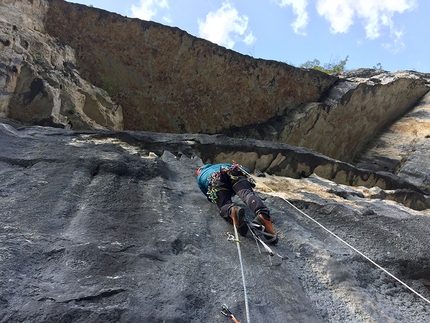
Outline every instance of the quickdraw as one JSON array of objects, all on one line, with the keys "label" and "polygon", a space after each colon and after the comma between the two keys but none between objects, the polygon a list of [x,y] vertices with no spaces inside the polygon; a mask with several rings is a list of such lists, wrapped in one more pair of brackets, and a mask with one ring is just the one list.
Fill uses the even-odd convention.
[{"label": "quickdraw", "polygon": [[[255,228],[259,227],[263,227],[264,228],[264,226],[258,225],[255,224],[246,222],[251,233],[253,237],[256,242],[259,253],[262,254],[262,252],[260,248],[259,243],[262,245],[269,257],[270,266],[280,266],[284,260],[288,259],[288,257],[287,256],[283,256],[278,253],[274,252],[265,242],[264,243],[260,237],[262,235],[263,235],[264,230],[259,230]],[[275,263],[272,261],[274,257],[279,258],[280,262],[279,263]]]},{"label": "quickdraw", "polygon": [[[234,236],[231,232],[226,232],[227,240],[230,241],[236,242],[240,264],[241,271],[242,275],[242,281],[244,290],[245,308],[247,323],[250,323],[249,307],[248,303],[248,299],[243,265],[240,247],[240,241],[239,239],[235,221],[233,217]],[[258,244],[259,241],[269,255],[270,266],[280,266],[283,260],[289,257],[284,257],[277,253],[272,250],[267,244],[262,241],[258,235],[254,232],[255,228],[253,225],[246,222],[246,224],[251,232],[254,239],[255,239],[260,254],[263,254]],[[221,313],[226,316],[231,318],[235,323],[240,323],[233,315],[224,303]],[[273,257],[278,257],[281,261],[278,263],[274,263],[272,260]]]},{"label": "quickdraw", "polygon": [[242,242],[240,240],[236,239],[234,235],[232,233],[228,232],[225,233],[227,237],[228,242],[229,241],[238,242]]},{"label": "quickdraw", "polygon": [[248,228],[254,232],[258,237],[264,236],[267,241],[267,243],[271,243],[272,242],[277,241],[277,234],[273,233],[273,234],[268,231],[264,225],[257,223],[253,222],[248,225]]},{"label": "quickdraw", "polygon": [[[252,223],[246,222],[248,226],[250,233],[251,231],[252,236],[256,242],[259,253],[259,254],[263,254],[263,253],[259,245],[259,243],[262,245],[265,251],[269,256],[269,260],[270,264],[269,266],[279,266],[281,265],[283,260],[290,259],[286,256],[283,256],[278,253],[275,252],[259,237],[263,234],[261,230],[256,233],[256,226],[260,226],[261,225],[256,225]],[[241,242],[240,240],[235,238],[234,234],[230,233],[231,232],[226,232],[225,234],[227,238],[228,242],[229,241],[240,243]],[[275,258],[273,257],[278,258],[281,260],[279,263],[274,263],[272,260]]]},{"label": "quickdraw", "polygon": [[221,314],[222,314],[227,317],[231,318],[235,323],[240,323],[234,316],[230,310],[228,309],[227,305],[223,304],[222,307]]}]

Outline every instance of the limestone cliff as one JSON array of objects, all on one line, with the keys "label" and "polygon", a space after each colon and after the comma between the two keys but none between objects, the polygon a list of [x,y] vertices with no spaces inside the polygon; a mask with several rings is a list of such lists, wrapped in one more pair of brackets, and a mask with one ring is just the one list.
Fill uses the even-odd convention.
[{"label": "limestone cliff", "polygon": [[413,106],[428,90],[428,77],[408,72],[392,73],[350,73],[336,78],[313,70],[303,70],[278,62],[254,59],[192,36],[181,30],[150,22],[131,19],[96,9],[83,6],[73,6],[60,0],[53,0],[49,9],[45,26],[47,32],[78,50],[78,65],[83,74],[96,85],[110,89],[110,93],[124,106],[124,124],[126,129],[181,133],[223,133],[233,136],[273,140],[314,149],[328,156],[350,162],[376,134]]},{"label": "limestone cliff", "polygon": [[256,124],[275,116],[282,115],[288,110],[307,102],[317,101],[325,91],[335,82],[337,78],[315,71],[305,71],[279,62],[254,59],[216,45],[205,40],[194,37],[179,29],[165,26],[157,23],[128,18],[101,10],[55,0],[50,2],[45,24],[46,32],[76,49],[78,60],[77,65],[84,76],[99,87],[108,88],[112,95],[124,108],[124,124],[126,129],[137,130],[147,130],[159,132],[220,133],[234,127],[241,127],[251,124]]},{"label": "limestone cliff", "polygon": [[[56,323],[61,322],[86,323],[133,323],[138,322],[215,323],[232,321],[220,314],[222,304],[227,304],[241,322],[245,322],[244,294],[237,250],[234,242],[228,241],[226,233],[232,231],[232,226],[219,217],[217,209],[197,188],[194,172],[202,163],[201,155],[207,161],[241,159],[282,172],[316,171],[309,176],[300,178],[275,176],[255,177],[258,193],[269,207],[280,241],[273,251],[290,258],[283,261],[260,253],[250,234],[240,239],[251,322],[364,323],[428,323],[430,319],[430,304],[418,296],[339,240],[347,242],[429,301],[430,297],[430,210],[417,209],[427,198],[421,188],[398,176],[361,170],[305,149],[278,143],[236,139],[218,135],[167,134],[125,131],[76,131],[37,126],[25,127],[0,119],[0,260],[0,322]],[[335,183],[348,174],[351,180],[349,185]],[[336,238],[305,216],[309,216],[335,234]],[[428,170],[428,160],[419,167],[420,171]],[[246,217],[251,220],[254,216],[247,208]],[[241,146],[242,150],[235,152],[231,148]]]},{"label": "limestone cliff", "polygon": [[400,118],[378,136],[364,152],[357,161],[358,166],[368,169],[372,171],[381,170],[402,176],[413,176],[410,180],[420,185],[430,187],[430,178],[428,171],[422,170],[420,165],[425,165],[430,156],[430,93],[427,93],[414,108]]},{"label": "limestone cliff", "polygon": [[105,11],[59,0],[19,1],[6,0],[1,3],[3,15],[3,31],[0,55],[3,63],[2,101],[1,106],[2,116],[30,124],[48,124],[78,129],[103,127],[111,129],[148,130],[158,132],[224,134],[235,137],[271,140],[310,148],[331,157],[345,161],[353,161],[377,134],[413,107],[428,90],[428,75],[412,72],[355,71],[342,75],[332,76],[313,70],[299,69],[280,62],[262,60],[243,55],[190,35],[184,31],[152,22],[129,18]]},{"label": "limestone cliff", "polygon": [[243,135],[262,139],[279,141],[288,143],[292,145],[310,148],[333,158],[345,161],[353,161],[374,138],[381,131],[405,114],[410,109],[416,105],[419,101],[429,90],[429,76],[419,73],[400,71],[393,73],[363,69],[342,74],[337,82],[326,93],[320,102],[307,103],[282,118],[278,118],[265,123],[264,128],[269,129],[260,136],[257,128],[249,127],[242,131]]},{"label": "limestone cliff", "polygon": [[[192,36],[181,30],[59,0],[0,0],[0,119],[0,146],[0,322],[58,323],[127,322],[222,322],[221,305],[226,302],[240,321],[245,322],[244,294],[236,246],[226,238],[232,228],[198,189],[193,172],[203,163],[238,162],[252,169],[257,191],[268,206],[280,241],[273,249],[289,259],[270,267],[273,258],[259,252],[251,236],[240,238],[252,322],[367,323],[430,322],[430,222],[429,75],[416,72],[388,72],[362,69],[336,76],[300,69],[278,62],[253,59]],[[248,221],[255,216],[246,210]]]},{"label": "limestone cliff", "polygon": [[96,87],[82,77],[76,66],[75,50],[66,44],[44,32],[44,21],[50,5],[45,1],[13,1],[5,0],[0,3],[0,116],[10,118],[26,124],[47,125],[77,129],[123,129],[122,107],[113,102],[103,89]]}]

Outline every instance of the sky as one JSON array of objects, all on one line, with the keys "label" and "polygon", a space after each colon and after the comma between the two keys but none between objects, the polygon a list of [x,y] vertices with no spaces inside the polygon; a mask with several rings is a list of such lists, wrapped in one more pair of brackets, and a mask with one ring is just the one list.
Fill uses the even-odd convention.
[{"label": "sky", "polygon": [[321,65],[336,63],[348,58],[345,69],[350,70],[361,68],[381,68],[388,71],[407,70],[430,73],[430,0],[424,0],[119,0],[68,0],[117,13],[124,16],[157,22],[168,26],[177,27],[196,37],[203,38],[234,51],[257,58],[284,62],[298,67],[309,61],[319,60]]}]

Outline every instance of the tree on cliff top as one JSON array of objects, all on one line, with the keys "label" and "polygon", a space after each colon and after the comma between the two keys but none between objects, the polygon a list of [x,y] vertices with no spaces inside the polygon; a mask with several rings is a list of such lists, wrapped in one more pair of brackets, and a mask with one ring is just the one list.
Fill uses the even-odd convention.
[{"label": "tree on cliff top", "polygon": [[338,61],[340,62],[334,61],[332,61],[321,66],[321,62],[317,59],[312,60],[314,61],[308,61],[304,63],[299,68],[314,69],[324,72],[328,74],[336,74],[345,71],[345,66],[348,60],[349,56],[345,56],[347,57],[343,60]]}]

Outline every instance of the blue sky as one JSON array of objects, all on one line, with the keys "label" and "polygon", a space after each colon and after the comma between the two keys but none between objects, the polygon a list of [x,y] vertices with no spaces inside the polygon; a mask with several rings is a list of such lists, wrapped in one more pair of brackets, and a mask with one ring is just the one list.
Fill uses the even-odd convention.
[{"label": "blue sky", "polygon": [[73,0],[72,2],[90,5],[126,16],[154,21],[165,25],[177,27],[196,37],[203,38],[240,53],[254,57],[279,61],[297,66],[317,58],[322,63],[338,62],[348,56],[346,69],[369,68],[380,65],[385,70],[391,71],[402,70],[411,70],[430,73],[430,0],[424,0],[120,0]]}]

